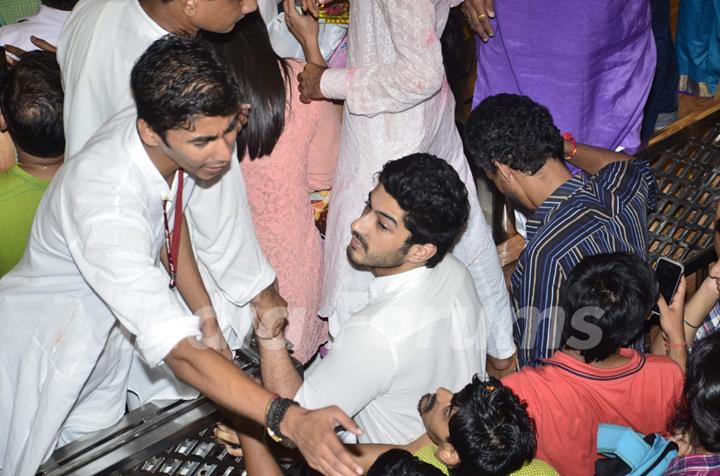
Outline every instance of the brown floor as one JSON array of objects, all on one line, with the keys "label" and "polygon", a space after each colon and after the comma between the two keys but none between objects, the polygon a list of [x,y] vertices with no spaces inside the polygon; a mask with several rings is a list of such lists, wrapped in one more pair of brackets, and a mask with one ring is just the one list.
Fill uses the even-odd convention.
[{"label": "brown floor", "polygon": [[677,131],[719,109],[720,109],[720,98],[702,98],[684,94],[679,94],[679,116],[678,120],[667,128],[657,133],[649,142],[651,144],[663,139]]}]

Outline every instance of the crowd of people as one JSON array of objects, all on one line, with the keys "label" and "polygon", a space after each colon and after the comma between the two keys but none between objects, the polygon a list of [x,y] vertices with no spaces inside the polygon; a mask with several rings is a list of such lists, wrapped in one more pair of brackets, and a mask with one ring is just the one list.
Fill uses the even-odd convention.
[{"label": "crowd of people", "polygon": [[[599,427],[617,425],[667,441],[671,456],[657,474],[699,475],[720,473],[720,374],[714,364],[720,345],[720,260],[688,298],[684,277],[669,303],[662,297],[648,255],[648,221],[658,190],[650,165],[635,157],[656,61],[649,0],[588,5],[581,36],[561,27],[569,7],[482,0],[352,0],[344,38],[321,44],[318,3],[305,0],[43,0],[38,13],[27,20],[1,28],[0,130],[13,151],[0,176],[0,475],[31,475],[58,448],[113,425],[127,412],[147,403],[207,396],[227,411],[227,424],[216,427],[216,436],[243,457],[248,476],[289,474],[276,460],[283,446],[296,447],[294,470],[332,475],[594,475],[606,460],[598,447]],[[451,9],[458,7],[477,36],[478,71],[474,109],[461,131],[455,124],[455,99],[446,78],[440,41]],[[514,203],[526,244],[507,286],[470,165]],[[233,354],[251,339],[258,345],[261,380],[253,380],[233,365]],[[287,42],[294,41],[303,58],[282,57],[273,28],[279,7]],[[310,200],[318,196],[329,202],[326,220]],[[720,254],[720,204],[714,246]],[[659,315],[657,327],[647,331],[653,308]],[[565,61],[582,74],[567,77]]]}]

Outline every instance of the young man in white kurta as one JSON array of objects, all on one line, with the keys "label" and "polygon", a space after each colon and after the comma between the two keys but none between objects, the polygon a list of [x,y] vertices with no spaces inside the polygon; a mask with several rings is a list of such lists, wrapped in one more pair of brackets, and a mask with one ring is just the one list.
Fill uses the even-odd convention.
[{"label": "young man in white kurta", "polygon": [[370,283],[368,304],[344,323],[329,346],[328,354],[311,365],[301,382],[288,360],[280,337],[267,340],[266,323],[256,321],[256,332],[259,339],[263,383],[271,390],[294,398],[302,405],[315,409],[333,401],[357,421],[364,431],[360,438],[363,443],[407,444],[425,432],[417,406],[419,397],[442,386],[457,391],[476,373],[484,375],[487,343],[485,313],[477,297],[472,278],[464,265],[447,251],[466,223],[469,209],[466,189],[451,166],[441,159],[425,154],[413,154],[384,165],[377,185],[367,197],[366,208],[352,224],[352,239],[345,252],[355,265],[367,267],[375,277]]},{"label": "young man in white kurta", "polygon": [[307,408],[321,408],[331,403],[337,405],[354,418],[364,432],[359,438],[360,443],[406,444],[413,441],[425,431],[417,406],[418,397],[439,387],[459,390],[475,374],[485,375],[486,337],[484,313],[476,294],[471,276],[460,261],[449,253],[435,268],[422,267],[395,275],[374,278],[369,285],[369,303],[343,326],[333,342],[327,357],[320,359],[306,371],[303,383],[294,399]]},{"label": "young man in white kurta", "polygon": [[[169,33],[195,35],[200,28],[220,32],[229,30],[244,15],[256,9],[255,0],[142,0],[81,0],[76,6],[64,27],[58,44],[58,57],[65,91],[64,122],[67,148],[66,161],[71,163],[89,138],[108,118],[121,109],[133,104],[130,88],[130,73],[134,63],[152,42]],[[244,248],[257,246],[255,235],[246,235],[241,223],[228,221],[219,213],[205,213],[211,203],[238,204],[241,213],[250,214],[249,205],[243,201],[245,192],[240,168],[233,168],[232,173],[226,173],[215,187],[197,189],[193,200],[188,206],[188,221],[201,275],[212,300],[221,327],[232,348],[237,348],[249,329],[252,318],[246,306],[245,289],[237,284],[250,279],[243,267],[234,265],[235,257],[242,254]],[[162,372],[148,370],[137,357],[130,380],[131,395],[137,396],[128,402],[132,408],[152,399],[194,398],[198,393]],[[193,7],[192,16],[186,15],[188,5]],[[152,11],[157,18],[153,18],[147,11]],[[196,207],[204,212],[194,212]]]},{"label": "young man in white kurta", "polygon": [[439,38],[444,28],[450,7],[460,2],[453,0],[370,0],[353,2],[348,37],[348,69],[327,69],[323,72],[311,65],[305,68],[307,73],[322,74],[319,85],[321,96],[345,101],[341,148],[333,189],[333,205],[329,210],[325,251],[325,275],[320,315],[329,316],[330,333],[336,336],[344,322],[367,303],[367,286],[373,276],[352,268],[345,255],[345,247],[350,234],[350,224],[362,208],[363,197],[372,186],[373,174],[388,160],[416,152],[427,152],[447,160],[457,171],[469,190],[471,210],[467,228],[452,252],[470,269],[481,302],[488,314],[488,354],[499,359],[509,358],[514,352],[511,312],[499,261],[489,229],[482,215],[472,175],[463,152],[463,146],[454,121],[455,102],[445,77]]},{"label": "young man in white kurta", "polygon": [[[121,111],[106,122],[77,157],[56,175],[39,207],[25,254],[19,264],[0,280],[0,405],[0,471],[13,476],[31,475],[57,444],[110,425],[123,415],[127,378],[132,350],[124,334],[134,334],[136,348],[151,367],[164,361],[179,377],[231,411],[242,414],[261,424],[266,423],[265,409],[273,402],[272,394],[249,379],[223,355],[195,339],[213,340],[218,329],[206,336],[206,323],[187,311],[172,288],[174,284],[195,313],[211,303],[197,273],[184,222],[177,222],[176,206],[193,202],[200,180],[206,186],[239,165],[232,155],[239,126],[239,91],[231,73],[208,46],[195,40],[170,36],[153,43],[133,69],[133,90],[138,105]],[[356,430],[355,424],[336,410],[330,410],[317,422],[320,413],[291,409],[295,416],[285,412],[283,434],[296,442],[313,466],[334,474],[348,474],[349,455],[344,463],[333,455],[344,453],[332,430],[338,423]],[[246,270],[247,281],[239,283],[261,318],[270,311],[287,314],[273,286],[274,274],[257,245],[249,247],[247,237],[254,234],[251,218],[237,213],[237,207],[247,201],[208,203],[209,209],[198,210],[238,224],[245,234],[234,237],[247,243],[233,264]],[[166,236],[182,237],[178,248],[161,253]],[[161,260],[178,273],[169,279]]]}]

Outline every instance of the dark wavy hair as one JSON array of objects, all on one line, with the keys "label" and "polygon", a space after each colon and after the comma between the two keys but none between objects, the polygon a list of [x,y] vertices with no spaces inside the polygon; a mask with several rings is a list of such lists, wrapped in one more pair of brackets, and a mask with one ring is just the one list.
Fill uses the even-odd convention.
[{"label": "dark wavy hair", "polygon": [[411,234],[405,244],[406,249],[415,244],[434,244],[438,251],[426,264],[430,269],[440,262],[463,230],[469,215],[469,205],[467,189],[456,172],[446,161],[429,154],[417,153],[386,163],[377,175],[377,180],[396,201],[404,212],[404,224]]},{"label": "dark wavy hair", "polygon": [[694,343],[692,350],[688,357],[683,394],[672,424],[674,432],[679,432],[685,435],[692,446],[696,448],[701,447],[707,451],[720,454],[720,365],[720,332],[716,332]]},{"label": "dark wavy hair", "polygon": [[24,54],[14,67],[5,71],[0,82],[0,109],[6,121],[9,134],[20,150],[39,157],[54,157],[64,154],[65,142],[63,127],[63,91],[61,83],[60,69],[54,53],[42,51],[33,51]]},{"label": "dark wavy hair", "polygon": [[563,139],[547,108],[532,101],[529,97],[511,94],[499,94],[485,99],[473,110],[465,126],[465,144],[467,155],[477,167],[481,167],[488,173],[495,174],[494,160],[516,170],[531,174],[535,173],[550,159],[563,159]]},{"label": "dark wavy hair", "polygon": [[491,377],[485,381],[480,380],[476,374],[471,382],[453,396],[451,403],[451,416],[449,420],[449,442],[454,448],[458,455],[460,463],[451,470],[452,476],[504,476],[516,471],[533,459],[537,446],[534,420],[527,413],[525,404],[509,388],[504,386],[498,379]]},{"label": "dark wavy hair", "polygon": [[247,153],[251,159],[269,155],[273,150],[284,129],[286,109],[291,101],[286,92],[294,93],[289,86],[291,72],[286,60],[278,56],[272,47],[266,26],[259,12],[253,12],[238,22],[231,33],[217,34],[203,32],[203,36],[209,40],[220,54],[225,57],[234,74],[246,101],[253,106],[251,114],[252,118],[237,136],[237,152],[240,159]]},{"label": "dark wavy hair", "polygon": [[153,42],[137,61],[131,73],[131,87],[137,108],[138,118],[143,119],[152,129],[164,139],[167,131],[182,128],[189,129],[197,116],[220,117],[230,116],[238,112],[240,101],[239,88],[232,74],[214,50],[203,40],[172,35],[167,35]]},{"label": "dark wavy hair", "polygon": [[399,449],[391,449],[380,455],[373,465],[368,469],[367,476],[441,476],[443,473],[438,469],[431,465],[421,461],[405,450]]},{"label": "dark wavy hair", "polygon": [[[627,345],[638,337],[642,332],[646,318],[659,297],[659,286],[653,270],[639,257],[630,253],[615,252],[617,253],[603,253],[583,258],[568,276],[560,291],[560,304],[565,313],[565,318],[561,346],[579,351],[587,363],[604,360],[623,346]],[[590,349],[581,344],[592,338],[586,331],[592,327],[598,330],[600,341]],[[582,317],[585,323],[581,326],[573,323],[573,317],[578,312],[582,312],[576,317]],[[595,308],[598,312],[587,312]],[[580,344],[572,343],[571,338]]]}]

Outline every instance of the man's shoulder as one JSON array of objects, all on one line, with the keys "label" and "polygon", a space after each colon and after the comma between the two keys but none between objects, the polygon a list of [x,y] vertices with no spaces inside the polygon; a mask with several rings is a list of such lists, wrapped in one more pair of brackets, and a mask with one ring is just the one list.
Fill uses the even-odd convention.
[{"label": "man's shoulder", "polygon": [[678,363],[666,356],[660,355],[647,354],[645,357],[645,370],[654,373],[658,373],[669,377],[670,375],[683,379],[684,375],[682,370]]}]

